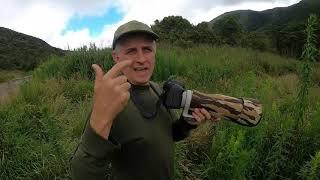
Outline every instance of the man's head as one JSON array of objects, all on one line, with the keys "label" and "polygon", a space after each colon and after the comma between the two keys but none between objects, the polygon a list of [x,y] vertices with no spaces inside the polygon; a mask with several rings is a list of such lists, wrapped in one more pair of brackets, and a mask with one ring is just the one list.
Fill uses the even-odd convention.
[{"label": "man's head", "polygon": [[112,53],[113,59],[116,63],[125,60],[132,60],[132,64],[128,67],[123,70],[124,74],[132,84],[140,85],[144,85],[148,84],[151,77],[154,69],[155,61],[156,45],[155,40],[159,38],[157,34],[153,32],[151,28],[145,24],[137,21],[131,21],[125,24],[124,24],[117,29],[115,33],[112,46],[113,50]]}]

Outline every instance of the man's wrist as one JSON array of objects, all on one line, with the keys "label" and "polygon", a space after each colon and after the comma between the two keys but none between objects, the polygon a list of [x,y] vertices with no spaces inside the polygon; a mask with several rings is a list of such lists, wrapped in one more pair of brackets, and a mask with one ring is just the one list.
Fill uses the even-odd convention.
[{"label": "man's wrist", "polygon": [[190,125],[195,126],[195,127],[199,125],[200,123],[194,118],[187,117],[181,116],[185,122],[186,122]]},{"label": "man's wrist", "polygon": [[179,120],[180,120],[182,124],[185,124],[181,126],[184,126],[186,128],[192,130],[190,129],[194,129],[198,127],[199,123],[193,118],[185,117],[182,115],[181,115]]},{"label": "man's wrist", "polygon": [[105,118],[100,118],[96,117],[92,112],[90,119],[90,125],[93,131],[95,131],[96,134],[100,136],[106,140],[108,139],[112,125],[112,119],[107,117]]},{"label": "man's wrist", "polygon": [[98,124],[92,123],[92,121],[90,121],[90,125],[92,129],[96,134],[100,136],[104,139],[107,140],[109,136],[111,128],[111,125],[105,126],[100,127]]}]

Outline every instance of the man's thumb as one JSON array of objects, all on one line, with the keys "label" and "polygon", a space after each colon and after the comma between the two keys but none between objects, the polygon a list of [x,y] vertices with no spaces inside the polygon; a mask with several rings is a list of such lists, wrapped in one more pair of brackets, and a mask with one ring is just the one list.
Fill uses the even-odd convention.
[{"label": "man's thumb", "polygon": [[97,80],[101,80],[103,77],[104,73],[100,66],[96,64],[92,64],[92,68],[94,69],[95,73],[95,79]]}]

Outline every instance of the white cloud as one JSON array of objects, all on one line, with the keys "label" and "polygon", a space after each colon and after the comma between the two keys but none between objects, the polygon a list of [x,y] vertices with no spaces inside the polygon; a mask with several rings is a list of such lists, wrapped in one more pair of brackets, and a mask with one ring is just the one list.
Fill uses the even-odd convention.
[{"label": "white cloud", "polygon": [[94,40],[87,34],[88,30],[83,29],[78,32],[69,31],[62,35],[61,33],[65,28],[68,21],[72,16],[77,15],[81,16],[88,15],[99,15],[103,13],[111,7],[113,1],[107,0],[71,0],[67,1],[61,0],[31,0],[27,1],[19,0],[14,0],[8,1],[0,0],[1,7],[0,16],[0,26],[6,27],[14,30],[20,32],[43,39],[44,40],[54,46],[65,48],[67,43],[72,47],[79,47],[86,42],[81,43],[80,39],[88,41]]},{"label": "white cloud", "polygon": [[[161,20],[163,17],[171,15],[180,15],[188,19],[191,23],[196,24],[203,21],[209,21],[215,17],[225,12],[240,9],[247,9],[260,10],[297,3],[300,0],[219,0],[215,1],[209,0],[164,0],[160,1],[142,0],[67,0],[31,0],[27,1],[19,0],[14,0],[8,1],[0,0],[1,7],[0,16],[0,25],[8,28],[40,38],[46,41],[51,45],[65,49],[69,46],[71,48],[79,47],[90,42],[95,42],[100,48],[111,44],[114,32],[119,25],[130,20],[136,19],[150,25],[157,19]],[[115,24],[106,25],[100,35],[94,38],[90,36],[88,29],[83,29],[76,31],[68,31],[61,35],[61,33],[70,18],[75,15],[83,16],[88,15],[100,15],[112,7],[116,7],[125,15],[121,21]]]},{"label": "white cloud", "polygon": [[76,31],[70,31],[66,32],[62,37],[62,35],[58,35],[56,34],[52,37],[51,42],[60,47],[64,49],[72,48],[85,45],[89,43],[93,40],[90,36],[89,31],[88,29],[82,29],[84,30]]},{"label": "white cloud", "polygon": [[245,3],[257,3],[274,4],[274,3],[281,4],[289,4],[290,2],[290,0],[215,0],[213,5],[212,0],[197,0],[197,3],[192,3],[193,7],[199,9],[197,8],[205,9],[209,9],[213,7],[220,6],[234,6]]}]

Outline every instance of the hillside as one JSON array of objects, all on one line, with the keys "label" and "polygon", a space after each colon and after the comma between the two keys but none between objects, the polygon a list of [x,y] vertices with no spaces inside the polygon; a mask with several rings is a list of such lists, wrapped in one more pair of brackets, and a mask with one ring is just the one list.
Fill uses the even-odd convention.
[{"label": "hillside", "polygon": [[245,30],[250,31],[261,31],[270,30],[274,26],[281,26],[294,23],[296,24],[301,23],[305,23],[310,13],[320,14],[320,0],[303,0],[298,3],[288,7],[280,7],[263,11],[241,10],[233,11],[225,13],[212,20],[209,23],[212,27],[216,21],[223,18],[227,16],[234,16],[244,28]]},{"label": "hillside", "polygon": [[24,34],[2,27],[0,27],[0,69],[10,69],[29,70],[34,69],[38,64],[42,62],[51,55],[60,55],[64,54],[64,51],[60,49],[51,46],[43,40]]}]

